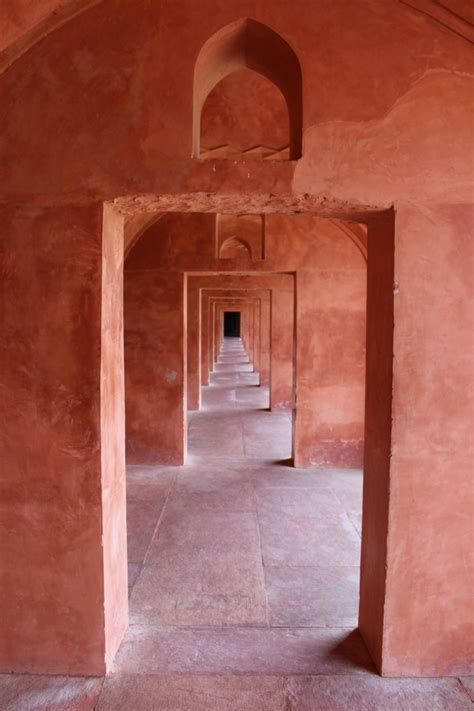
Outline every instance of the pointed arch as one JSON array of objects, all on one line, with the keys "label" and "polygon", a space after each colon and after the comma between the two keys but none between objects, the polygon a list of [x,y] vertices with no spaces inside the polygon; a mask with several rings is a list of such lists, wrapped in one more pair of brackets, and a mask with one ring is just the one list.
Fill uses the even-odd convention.
[{"label": "pointed arch", "polygon": [[222,244],[219,251],[219,258],[229,259],[234,258],[247,258],[252,259],[251,247],[247,241],[237,236],[232,236],[225,240]]},{"label": "pointed arch", "polygon": [[233,72],[243,68],[248,68],[264,76],[277,86],[283,94],[288,108],[289,126],[290,160],[296,160],[302,156],[302,115],[303,111],[302,88],[302,75],[299,61],[294,51],[282,37],[269,27],[249,18],[245,18],[225,26],[206,41],[200,51],[195,65],[193,107],[193,157],[200,157],[201,112],[207,96],[220,81]]}]

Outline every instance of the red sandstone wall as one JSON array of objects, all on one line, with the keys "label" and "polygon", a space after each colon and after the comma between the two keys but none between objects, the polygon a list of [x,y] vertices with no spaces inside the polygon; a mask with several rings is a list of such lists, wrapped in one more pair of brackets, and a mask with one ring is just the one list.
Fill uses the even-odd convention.
[{"label": "red sandstone wall", "polygon": [[474,391],[470,368],[474,329],[473,289],[474,255],[472,244],[474,217],[472,204],[420,209],[408,204],[397,210],[395,223],[394,368],[390,473],[390,497],[387,566],[387,597],[384,623],[383,670],[386,675],[411,674],[436,675],[441,668],[445,674],[471,673],[474,654],[474,600],[472,595],[474,576],[472,485]]},{"label": "red sandstone wall", "polygon": [[394,213],[389,213],[372,221],[368,229],[367,348],[366,370],[367,374],[365,432],[364,483],[361,566],[361,576],[359,626],[369,650],[379,669],[382,669],[383,656],[384,623],[386,592],[387,540],[389,509],[390,479],[391,433],[392,412],[391,407],[393,344],[394,225]]},{"label": "red sandstone wall", "polygon": [[102,544],[104,560],[104,608],[106,636],[105,641],[105,656],[108,670],[121,641],[128,623],[126,507],[124,353],[123,340],[123,306],[124,302],[123,281],[124,248],[123,241],[123,222],[116,213],[106,208],[104,212],[102,242],[101,383],[101,438]]},{"label": "red sandstone wall", "polygon": [[185,452],[185,442],[184,337],[184,279],[182,274],[174,273],[134,271],[125,269],[125,333],[126,450],[128,462],[183,464]]},{"label": "red sandstone wall", "polygon": [[286,286],[272,291],[270,307],[270,349],[271,353],[270,376],[270,411],[291,411],[294,404],[294,365],[293,361],[294,343],[294,279],[292,278]]},{"label": "red sandstone wall", "polygon": [[192,282],[192,280],[187,280],[186,294],[187,310],[187,355],[186,359],[187,367],[187,410],[199,410],[201,402],[201,367],[202,351],[201,344],[202,318],[201,295],[199,285]]},{"label": "red sandstone wall", "polygon": [[297,276],[296,301],[296,356],[295,371],[297,404],[294,425],[294,448],[297,466],[327,466],[360,467],[363,461],[365,362],[366,263],[363,256],[356,246],[334,221],[305,216],[291,219],[287,216],[269,215],[266,221],[266,249],[271,263],[278,265],[285,263],[295,267]]},{"label": "red sandstone wall", "polygon": [[261,305],[261,330],[260,339],[261,349],[260,372],[260,385],[267,385],[270,377],[270,364],[271,360],[270,347],[270,301],[262,298]]},{"label": "red sandstone wall", "polygon": [[44,209],[32,206],[14,208],[2,208],[1,262],[2,346],[0,353],[0,458],[2,473],[1,587],[2,631],[0,649],[0,666],[5,671],[98,675],[105,672],[104,570],[102,533],[100,384],[101,366],[101,208],[70,207]]}]

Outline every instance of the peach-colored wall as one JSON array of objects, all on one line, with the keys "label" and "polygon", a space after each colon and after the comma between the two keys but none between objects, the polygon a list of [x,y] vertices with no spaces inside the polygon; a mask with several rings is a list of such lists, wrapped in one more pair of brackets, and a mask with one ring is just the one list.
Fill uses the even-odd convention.
[{"label": "peach-colored wall", "polygon": [[260,326],[261,330],[260,339],[260,385],[267,385],[270,377],[270,312],[271,304],[270,300],[262,299],[261,304],[261,313]]},{"label": "peach-colored wall", "polygon": [[271,359],[270,382],[270,411],[292,411],[294,403],[294,370],[293,355],[294,333],[294,278],[290,277],[284,287],[277,290],[272,290],[270,306],[270,341]]},{"label": "peach-colored wall", "polygon": [[182,464],[185,456],[185,368],[184,275],[180,273],[135,271],[125,268],[125,379],[127,460],[132,463],[155,463]]},{"label": "peach-colored wall", "polygon": [[201,385],[208,385],[209,381],[210,363],[210,323],[211,316],[210,303],[210,296],[204,293],[201,296],[201,301],[202,319],[201,323],[202,327],[201,340],[201,358],[202,362],[201,373]]},{"label": "peach-colored wall", "polygon": [[399,206],[395,222],[395,266],[393,392],[386,592],[382,669],[386,675],[413,674],[436,675],[441,668],[445,674],[471,673],[474,654],[474,571],[472,485],[474,390],[470,376],[470,355],[473,344],[474,324],[473,294],[474,254],[472,243],[474,212],[471,204],[420,209],[412,205]]},{"label": "peach-colored wall", "polygon": [[380,670],[383,662],[383,640],[384,612],[386,597],[387,537],[389,508],[391,433],[391,412],[393,333],[394,238],[393,213],[388,213],[371,222],[368,233],[367,330],[367,354],[366,363],[367,377],[365,427],[364,481],[359,626],[372,657]]},{"label": "peach-colored wall", "polygon": [[187,305],[187,355],[186,359],[187,367],[187,410],[199,410],[201,402],[201,361],[202,355],[201,342],[202,320],[201,292],[199,286],[191,280],[187,280],[187,291],[186,295]]},{"label": "peach-colored wall", "polygon": [[297,455],[296,466],[320,466],[359,467],[363,466],[365,366],[365,299],[366,285],[361,275],[334,269],[317,276],[311,271],[298,271],[296,282],[296,405],[294,428],[294,448]]},{"label": "peach-colored wall", "polygon": [[100,384],[101,430],[101,449],[102,539],[104,567],[105,658],[108,670],[121,642],[128,623],[126,507],[125,456],[125,400],[124,377],[123,314],[124,303],[123,280],[124,246],[123,241],[123,220],[112,210],[105,208],[103,217],[102,248],[101,376]]},{"label": "peach-colored wall", "polygon": [[3,623],[0,664],[4,671],[83,675],[102,675],[105,669],[103,510],[101,487],[101,430],[100,391],[101,369],[101,286],[102,257],[101,238],[102,214],[99,206],[92,208],[67,206],[46,209],[29,205],[1,209],[2,233],[1,263],[2,345],[0,352],[1,391],[0,406],[0,458],[2,473],[2,583],[0,590]]}]

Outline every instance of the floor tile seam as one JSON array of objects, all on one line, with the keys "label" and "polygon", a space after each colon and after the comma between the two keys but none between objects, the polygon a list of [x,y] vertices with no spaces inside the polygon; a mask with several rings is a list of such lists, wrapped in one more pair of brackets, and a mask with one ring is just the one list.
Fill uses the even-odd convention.
[{"label": "floor tile seam", "polygon": [[138,571],[133,584],[127,586],[128,590],[128,599],[130,599],[134,589],[141,575],[146,564],[147,556],[162,518],[166,506],[170,495],[177,481],[178,473],[173,476],[173,480],[169,482],[166,488],[166,495],[156,524],[153,529],[153,532],[144,554],[139,561],[133,561],[127,558],[127,567],[130,563],[138,566]]},{"label": "floor tile seam", "polygon": [[[473,708],[474,708],[474,700],[471,694],[468,689],[464,684],[461,677],[460,676],[456,676],[456,682],[457,680],[459,686],[460,686],[463,693],[470,702]],[[442,678],[455,678],[453,677],[439,677]]]},{"label": "floor tile seam", "polygon": [[[168,557],[172,557],[158,554],[155,562],[145,563],[140,566],[140,572],[145,571],[151,573],[156,572],[153,568],[161,569],[168,561]],[[196,556],[190,554],[188,555],[182,555],[180,559],[184,559],[187,563],[186,558],[188,558],[189,562],[196,561]],[[251,564],[258,561],[253,561],[249,559],[249,568],[253,567]],[[224,564],[232,560],[225,559],[221,562]],[[238,565],[233,567],[239,569]]]},{"label": "floor tile seam", "polygon": [[[255,513],[255,509],[244,508],[240,509],[218,508],[213,509],[213,508],[200,507],[197,505],[187,505],[182,508],[186,508],[187,512],[196,514],[200,513],[211,514],[217,513],[224,514],[250,514]],[[170,504],[168,508],[177,512],[178,508],[174,504]],[[135,562],[134,560],[129,562]]]},{"label": "floor tile seam", "polygon": [[[275,630],[280,631],[300,631],[304,630],[313,631],[319,630],[344,631],[350,630],[354,631],[358,629],[357,625],[326,624],[316,625],[278,625],[272,626],[253,624],[247,625],[240,623],[229,624],[225,626],[221,625],[210,625],[206,626],[188,625],[167,625],[150,622],[132,622],[128,627],[141,628],[144,630],[150,630],[156,633],[163,632],[180,632],[184,631],[191,632],[214,632],[224,634],[241,631],[246,632],[250,631],[267,632],[269,633]],[[454,678],[459,678],[457,674]]]},{"label": "floor tile seam", "polygon": [[[93,704],[92,709],[92,711],[96,711],[96,710],[101,699],[102,694],[104,689],[104,686],[107,675],[104,675],[101,680],[99,693],[98,694],[97,698]],[[88,677],[86,678],[90,678],[92,677]]]},{"label": "floor tile seam", "polygon": [[152,468],[158,465],[148,464],[131,464],[127,463],[126,466],[127,469],[140,468]]},{"label": "floor tile seam", "polygon": [[270,624],[270,608],[268,598],[267,582],[265,574],[265,565],[262,538],[261,526],[260,522],[258,501],[257,492],[254,486],[252,486],[255,509],[255,514],[257,522],[258,536],[258,544],[260,552],[260,556],[263,580],[264,593],[265,597],[265,614],[267,626]]},{"label": "floor tile seam", "polygon": [[[350,673],[346,670],[334,673],[322,672],[318,673],[304,672],[298,673],[260,672],[238,672],[220,671],[198,672],[194,671],[174,672],[152,672],[148,671],[142,672],[135,672],[116,670],[111,670],[102,680],[120,676],[124,678],[140,676],[159,677],[198,677],[223,678],[246,677],[253,678],[257,677],[269,679],[280,679],[290,681],[295,678],[300,679],[304,677],[309,679],[320,678],[346,677],[350,679],[362,677],[360,672]],[[409,677],[384,677],[367,669],[369,675],[380,680],[380,684],[391,681],[408,685],[415,681],[437,682],[442,681],[457,681],[457,676]],[[79,677],[67,676],[68,679],[93,679],[98,677]],[[45,676],[35,674],[19,673],[18,676]],[[62,675],[50,675],[54,678]],[[2,676],[12,676],[10,673]]]},{"label": "floor tile seam", "polygon": [[[240,457],[236,455],[215,454],[198,455],[191,452],[192,456],[202,456],[207,463],[210,460],[215,461],[219,461],[222,459],[228,460],[233,460],[237,462],[240,462],[242,466],[246,466],[248,462]],[[263,465],[264,464],[268,464],[268,466],[276,466],[267,460],[269,459],[264,459],[261,457],[253,457],[249,456],[245,459],[247,459],[252,463]],[[289,486],[287,487],[281,487],[283,488],[292,489],[301,488],[305,489],[314,488],[312,487],[293,487]],[[203,464],[204,467],[204,461]]]},{"label": "floor tile seam", "polygon": [[[319,672],[314,671],[254,671],[248,670],[244,671],[238,670],[217,671],[210,669],[201,671],[191,670],[182,671],[176,670],[152,671],[132,671],[112,670],[108,675],[112,675],[129,678],[144,677],[156,677],[162,679],[172,677],[185,678],[224,678],[229,679],[234,678],[257,679],[285,679],[292,680],[321,678],[326,679],[340,678],[355,679],[374,677],[382,680],[390,678],[380,676],[376,671],[362,667],[351,674],[347,669],[339,670],[334,670],[331,674],[328,670]],[[453,679],[453,677],[399,677],[396,681],[415,679]],[[290,711],[291,707],[287,706],[283,711]],[[132,711],[139,711],[138,708]]]},{"label": "floor tile seam", "polygon": [[264,562],[264,568],[282,568],[289,567],[293,569],[318,568],[316,569],[338,570],[348,568],[353,568],[356,570],[360,570],[360,565],[342,564],[338,564],[332,565],[327,563],[322,565],[317,566],[304,564],[298,565],[299,564],[294,564],[290,566],[285,566],[285,564],[279,563]]},{"label": "floor tile seam", "polygon": [[173,481],[170,485],[164,502],[159,516],[148,546],[144,556],[140,571],[135,582],[136,583],[141,575],[143,568],[146,564],[149,555],[150,549],[157,536],[158,531],[166,509],[168,504],[169,498],[175,487],[178,475],[177,473]]},{"label": "floor tile seam", "polygon": [[[262,511],[262,517],[264,517],[266,512],[271,513],[278,512],[283,518],[290,519],[294,519],[306,522],[315,521],[321,521],[320,517],[316,516],[294,514],[286,513],[277,507],[274,507],[270,512],[267,507],[266,511]],[[359,540],[360,536],[356,530],[352,531],[353,530],[349,531],[343,528],[340,524],[322,521],[316,528],[320,529],[327,528],[335,528],[348,534],[353,535],[354,531],[357,535],[357,539]]]},{"label": "floor tile seam", "polygon": [[[329,529],[337,529],[342,533],[346,534],[345,538],[355,543],[360,544],[360,535],[355,536],[353,530],[346,530],[343,526],[339,527],[338,523],[329,523],[316,517],[303,517],[296,514],[287,513],[276,508],[271,510],[267,508],[261,512],[262,520],[263,524],[266,518],[271,519],[278,515],[283,523],[290,526],[292,522],[303,522],[307,524],[312,524],[312,531],[323,531]],[[295,523],[296,527],[299,524]]]},{"label": "floor tile seam", "polygon": [[246,461],[248,457],[247,451],[248,452],[246,444],[246,436],[244,430],[245,426],[244,421],[244,413],[240,412],[239,415],[241,434],[242,445],[243,451],[243,455],[244,461]]},{"label": "floor tile seam", "polygon": [[258,489],[262,490],[266,490],[268,489],[272,491],[276,489],[277,490],[292,491],[317,491],[319,487],[311,486],[312,487],[306,486],[275,486],[272,484],[265,484],[256,482]]},{"label": "floor tile seam", "polygon": [[341,499],[331,485],[331,483],[329,483],[329,488],[332,492],[344,510],[345,513],[352,527],[356,533],[359,539],[360,541],[361,539],[361,534],[353,522],[351,517],[347,508]]},{"label": "floor tile seam", "polygon": [[357,629],[357,622],[344,625],[328,623],[308,626],[309,625],[293,625],[289,627],[283,624],[272,624],[259,626],[251,623],[246,625],[241,623],[228,623],[217,626],[212,626],[196,628],[185,624],[176,624],[171,627],[165,627],[153,623],[135,622],[131,621],[128,628],[135,628],[142,627],[153,630],[158,629],[163,631],[163,633],[174,632],[184,632],[200,634],[221,632],[226,634],[238,631],[248,632],[250,631],[259,632],[263,631],[274,632],[297,632],[337,631],[352,632]]},{"label": "floor tile seam", "polygon": [[264,567],[276,569],[280,568],[285,569],[313,569],[319,570],[324,569],[334,570],[335,569],[352,569],[356,571],[360,570],[361,565],[341,564],[337,563],[333,565],[326,564],[308,565],[297,565],[293,564],[289,565],[281,564],[273,564],[269,563]]}]

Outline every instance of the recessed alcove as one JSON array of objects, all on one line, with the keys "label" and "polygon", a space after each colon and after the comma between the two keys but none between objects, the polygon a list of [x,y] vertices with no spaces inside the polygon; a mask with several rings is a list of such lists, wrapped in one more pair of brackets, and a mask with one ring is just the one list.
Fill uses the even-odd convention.
[{"label": "recessed alcove", "polygon": [[289,160],[289,122],[288,111],[284,97],[276,85],[257,73],[248,69],[241,69],[223,79],[209,94],[203,107],[201,118],[201,150],[200,157],[205,159],[226,158],[234,160]]},{"label": "recessed alcove", "polygon": [[229,158],[234,160],[265,159],[300,159],[302,151],[302,78],[299,60],[290,45],[274,30],[252,19],[246,18],[227,25],[210,37],[201,49],[196,62],[194,75],[193,158]]},{"label": "recessed alcove", "polygon": [[256,261],[264,259],[265,251],[265,246],[264,242],[265,234],[264,226],[265,222],[263,215],[249,214],[240,215],[230,214],[216,214],[216,257],[220,259],[236,258]]},{"label": "recessed alcove", "polygon": [[245,240],[237,236],[233,236],[225,240],[221,246],[219,252],[219,257],[222,259],[247,258],[252,259],[252,254],[250,246]]}]

